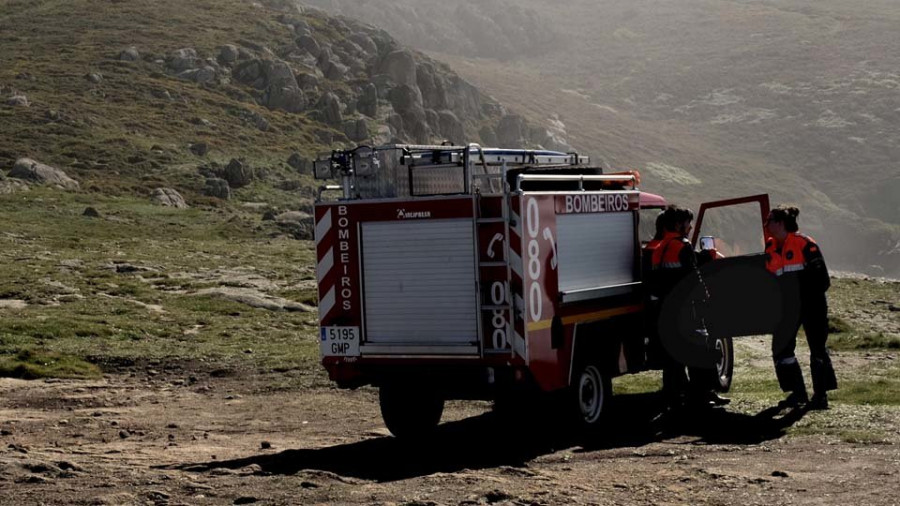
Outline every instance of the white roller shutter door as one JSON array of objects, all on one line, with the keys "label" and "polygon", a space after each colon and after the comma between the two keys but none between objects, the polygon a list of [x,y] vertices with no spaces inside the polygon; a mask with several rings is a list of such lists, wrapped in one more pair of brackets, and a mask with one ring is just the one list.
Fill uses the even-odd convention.
[{"label": "white roller shutter door", "polygon": [[634,217],[632,212],[618,213],[570,214],[557,215],[557,244],[559,259],[559,290],[563,292],[616,285],[634,282]]},{"label": "white roller shutter door", "polygon": [[472,219],[449,219],[395,222],[368,222],[362,224],[363,268],[366,342],[383,344],[438,345],[467,344],[477,341],[476,311],[477,295],[475,280],[475,256]]}]

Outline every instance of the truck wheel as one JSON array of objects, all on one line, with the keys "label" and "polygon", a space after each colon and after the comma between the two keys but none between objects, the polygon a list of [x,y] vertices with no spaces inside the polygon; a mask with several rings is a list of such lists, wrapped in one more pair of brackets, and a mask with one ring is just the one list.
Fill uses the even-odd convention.
[{"label": "truck wheel", "polygon": [[713,386],[716,391],[723,392],[728,392],[732,383],[734,363],[734,356],[733,339],[730,337],[718,338],[715,343],[716,350],[719,354],[716,366],[716,380]]},{"label": "truck wheel", "polygon": [[589,429],[599,427],[602,423],[612,395],[612,391],[610,378],[602,373],[596,364],[588,363],[581,367],[574,378],[571,395],[577,422],[582,428]]},{"label": "truck wheel", "polygon": [[440,421],[444,406],[444,399],[422,388],[396,384],[385,384],[380,387],[379,392],[380,409],[384,423],[392,434],[399,438],[413,438],[428,434],[434,430]]}]

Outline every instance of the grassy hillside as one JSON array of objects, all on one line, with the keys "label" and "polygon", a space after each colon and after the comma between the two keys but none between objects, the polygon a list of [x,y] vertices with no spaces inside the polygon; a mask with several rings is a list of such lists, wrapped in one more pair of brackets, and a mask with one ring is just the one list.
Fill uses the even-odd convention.
[{"label": "grassy hillside", "polygon": [[[274,169],[282,167],[293,150],[311,156],[317,147],[314,132],[326,128],[303,117],[258,106],[241,86],[230,84],[213,88],[168,76],[158,61],[180,47],[195,47],[201,54],[214,55],[217,46],[242,40],[274,48],[290,35],[287,28],[275,20],[273,15],[244,2],[197,1],[188,9],[176,1],[100,1],[40,2],[4,0],[0,5],[0,22],[4,26],[0,64],[0,83],[7,89],[26,94],[31,107],[0,107],[0,165],[8,168],[17,157],[27,156],[61,168],[80,181],[83,188],[118,193],[143,192],[164,183],[198,191],[204,180],[196,174],[196,167],[210,160],[224,162],[239,156]],[[142,53],[140,61],[118,61],[119,52],[132,45]],[[191,143],[208,143],[210,153],[202,160],[188,150]],[[264,132],[246,118],[263,117],[271,126]],[[95,84],[87,78],[90,73],[99,74],[103,80]]]}]

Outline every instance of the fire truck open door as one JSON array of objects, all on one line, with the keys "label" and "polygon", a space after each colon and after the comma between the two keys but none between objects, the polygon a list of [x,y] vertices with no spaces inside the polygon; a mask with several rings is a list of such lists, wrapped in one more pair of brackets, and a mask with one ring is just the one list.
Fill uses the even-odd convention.
[{"label": "fire truck open door", "polygon": [[[705,312],[705,318],[711,332],[718,337],[733,337],[766,334],[771,334],[781,317],[781,297],[774,277],[767,272],[765,266],[765,253],[755,252],[747,254],[733,254],[706,263],[701,266],[701,274],[709,292],[709,302]],[[692,243],[697,246],[699,238],[704,235],[704,220],[708,210],[757,203],[759,215],[758,229],[754,227],[750,232],[763,244],[765,240],[765,221],[769,212],[769,199],[767,194],[703,203],[698,212]],[[723,236],[715,239],[727,242],[733,240],[726,231]]]}]

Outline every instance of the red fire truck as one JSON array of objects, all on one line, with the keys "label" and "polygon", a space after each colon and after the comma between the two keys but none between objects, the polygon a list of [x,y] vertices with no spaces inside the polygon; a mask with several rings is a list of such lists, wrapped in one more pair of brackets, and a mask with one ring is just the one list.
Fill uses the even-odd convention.
[{"label": "red fire truck", "polygon": [[[640,191],[638,173],[606,174],[582,155],[549,151],[483,148],[474,144],[466,146],[395,145],[336,151],[314,163],[317,179],[340,180],[340,184],[321,186],[315,210],[321,357],[331,379],[344,389],[368,385],[379,387],[382,418],[395,436],[420,435],[439,424],[445,399],[509,399],[513,393],[526,391],[561,392],[568,400],[568,408],[584,426],[597,426],[609,404],[612,377],[658,367],[645,316],[639,210],[665,207],[663,197]],[[719,387],[726,391],[731,382],[733,353],[729,336],[715,342]]]}]

